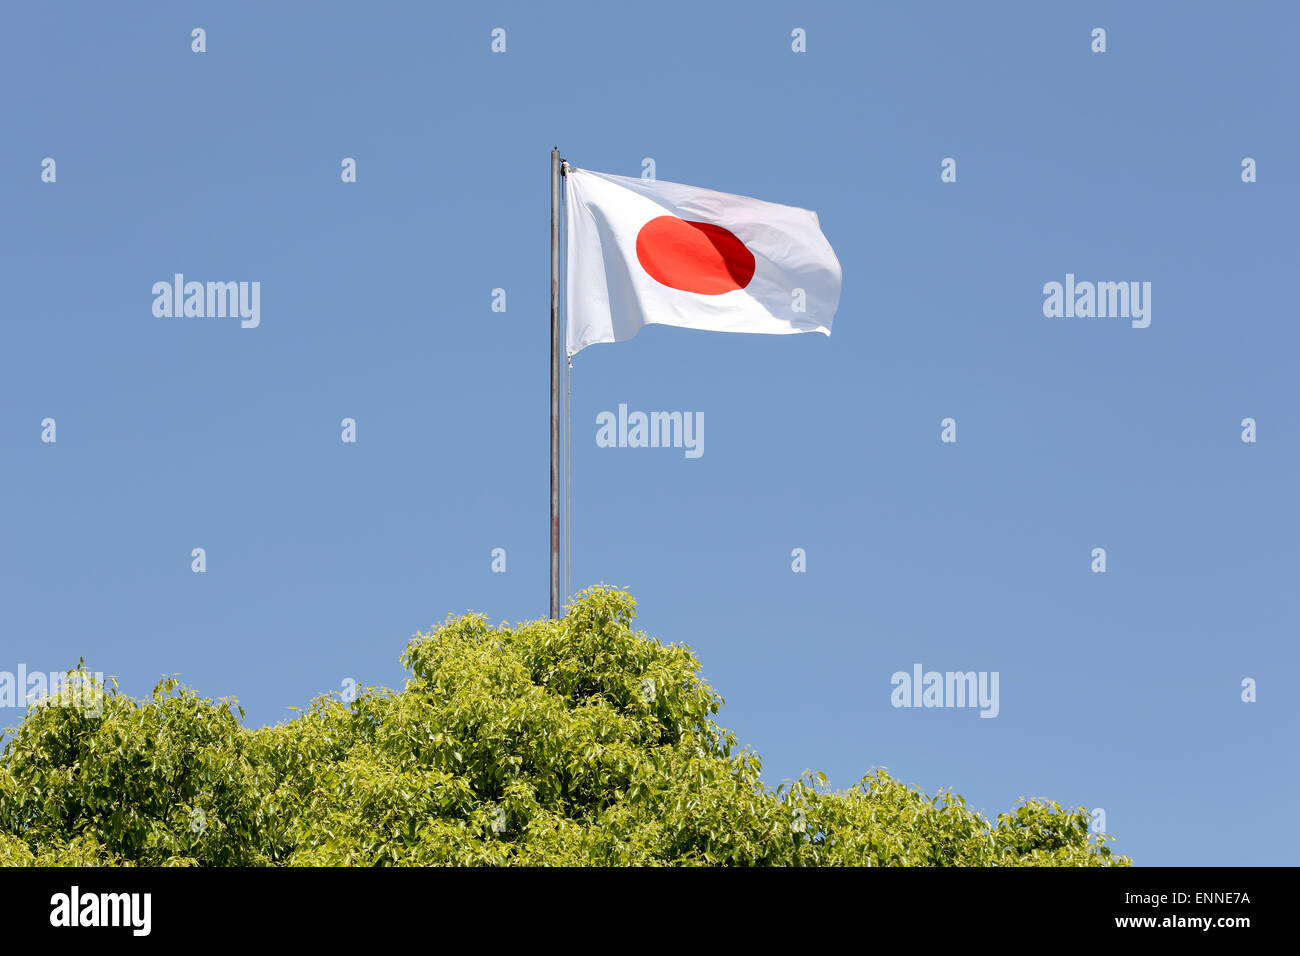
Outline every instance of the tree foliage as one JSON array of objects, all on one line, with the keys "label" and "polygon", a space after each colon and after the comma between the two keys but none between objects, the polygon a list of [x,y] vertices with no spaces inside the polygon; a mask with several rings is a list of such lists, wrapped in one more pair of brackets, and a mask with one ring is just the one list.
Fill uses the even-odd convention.
[{"label": "tree foliage", "polygon": [[771,790],[760,779],[760,759],[712,721],[723,700],[699,677],[700,664],[687,647],[662,644],[633,630],[634,600],[625,593],[600,586],[582,593],[561,620],[490,627],[481,615],[464,615],[410,641],[402,658],[410,674],[403,691],[369,688],[349,702],[327,694],[293,720],[261,729],[245,729],[232,701],[212,701],[168,679],[141,701],[102,686],[91,701],[31,707],[0,755],[0,865],[873,865],[1125,865],[1100,836],[1090,836],[1087,812],[1032,799],[990,822],[948,791],[930,797],[877,769],[848,791],[831,791],[820,773]]}]

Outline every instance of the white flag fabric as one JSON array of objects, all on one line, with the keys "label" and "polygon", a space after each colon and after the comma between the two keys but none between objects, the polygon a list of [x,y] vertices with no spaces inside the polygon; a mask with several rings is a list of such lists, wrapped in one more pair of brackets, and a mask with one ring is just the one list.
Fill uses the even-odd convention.
[{"label": "white flag fabric", "polygon": [[568,167],[565,183],[567,239],[567,352],[571,356],[591,344],[629,340],[649,323],[712,331],[786,334],[817,330],[829,336],[841,289],[841,267],[813,211],[679,184],[612,175]]}]

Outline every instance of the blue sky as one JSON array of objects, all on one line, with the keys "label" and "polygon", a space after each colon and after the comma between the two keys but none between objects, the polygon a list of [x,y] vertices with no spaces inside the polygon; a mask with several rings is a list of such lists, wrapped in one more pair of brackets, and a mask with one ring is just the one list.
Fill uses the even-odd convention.
[{"label": "blue sky", "polygon": [[[844,269],[843,294],[832,337],[724,335],[650,326],[634,341],[586,349],[573,369],[573,587],[606,581],[632,590],[646,632],[691,646],[727,703],[719,720],[761,754],[773,785],[813,767],[846,787],[877,765],[931,792],[949,785],[991,815],[1030,795],[1103,809],[1118,849],[1142,864],[1297,864],[1296,634],[1299,623],[1295,294],[1297,11],[1281,4],[681,4],[563,4],[10,4],[0,16],[0,79],[9,91],[0,150],[0,489],[0,670],[64,670],[82,657],[139,695],[173,672],[209,696],[236,695],[256,726],[347,680],[398,686],[408,636],[467,608],[513,622],[547,613],[548,152],[556,143],[574,165],[633,177],[653,157],[659,178],[815,209]],[[706,453],[595,447],[595,416],[618,408],[703,412]],[[913,667],[1000,673],[1000,712],[891,707],[891,674]],[[261,321],[155,318],[151,286],[179,272],[199,281],[260,281]],[[1152,283],[1152,323],[1043,316],[1043,286],[1065,278]],[[340,182],[341,158],[357,159],[357,183]],[[1107,53],[1090,52],[1092,28],[1107,29]],[[357,420],[357,443],[340,442],[342,418]],[[1257,160],[1258,182],[1241,182],[1242,157]],[[190,572],[192,548],[206,549],[207,573]],[[940,182],[942,158],[957,160],[957,182]],[[192,28],[207,30],[207,52],[191,53]],[[1094,547],[1107,549],[1107,573],[1090,571]],[[957,420],[957,443],[939,441],[945,417]],[[490,572],[495,547],[507,549],[507,573]],[[807,53],[791,52],[792,29],[807,30]],[[41,182],[42,158],[57,160],[57,182]],[[507,290],[507,312],[490,311],[492,289]],[[40,442],[45,417],[57,420],[57,443]],[[1257,420],[1258,441],[1240,441],[1244,417]],[[794,547],[807,550],[807,573],[791,572]],[[507,30],[505,54],[489,51],[495,27]],[[1242,679],[1258,681],[1258,701],[1242,702]]]}]

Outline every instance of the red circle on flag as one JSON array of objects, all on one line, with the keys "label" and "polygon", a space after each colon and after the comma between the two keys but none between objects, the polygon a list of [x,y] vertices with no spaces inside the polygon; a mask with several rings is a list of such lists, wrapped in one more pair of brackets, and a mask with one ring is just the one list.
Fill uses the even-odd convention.
[{"label": "red circle on flag", "polygon": [[658,282],[672,288],[705,295],[718,295],[748,286],[755,272],[755,257],[740,239],[728,229],[714,224],[684,220],[673,216],[661,216],[647,222],[638,233],[636,244],[637,258],[647,273]]}]

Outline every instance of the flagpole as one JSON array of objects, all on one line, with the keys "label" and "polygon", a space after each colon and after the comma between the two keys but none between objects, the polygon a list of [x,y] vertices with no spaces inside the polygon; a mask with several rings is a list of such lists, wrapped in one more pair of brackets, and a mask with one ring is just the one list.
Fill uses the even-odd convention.
[{"label": "flagpole", "polygon": [[560,445],[559,404],[561,367],[560,348],[560,202],[561,157],[557,146],[551,152],[551,280],[550,303],[551,337],[550,406],[550,536],[550,619],[557,620],[560,615],[560,571],[559,474]]}]

